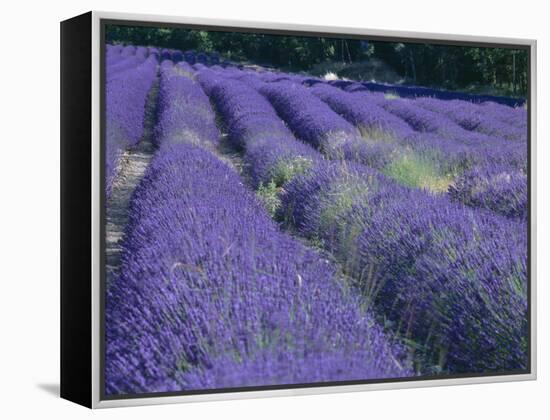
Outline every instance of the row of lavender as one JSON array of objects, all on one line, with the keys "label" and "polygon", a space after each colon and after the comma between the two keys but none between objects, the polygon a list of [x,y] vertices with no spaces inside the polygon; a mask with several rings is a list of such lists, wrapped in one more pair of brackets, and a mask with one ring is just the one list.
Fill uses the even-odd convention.
[{"label": "row of lavender", "polygon": [[[345,160],[340,164],[338,153],[358,138],[352,125],[304,87],[285,81],[266,83],[251,73],[221,70],[214,71],[199,67],[198,79],[215,104],[225,124],[232,144],[241,150],[254,186],[272,182],[281,187],[279,216],[297,231],[330,251],[356,280],[369,304],[402,335],[412,340],[425,360],[420,362],[422,370],[431,365],[453,372],[522,369],[527,364],[526,227],[523,221],[510,220],[480,209],[474,210],[422,190],[402,187],[379,172],[363,165]],[[313,147],[309,147],[294,138],[294,134]],[[322,156],[335,160],[331,163]]]},{"label": "row of lavender", "polygon": [[[469,103],[447,102],[425,98],[412,101],[400,99],[389,100],[380,95],[359,92],[352,94],[325,85],[313,87],[312,92],[323,100],[350,122],[361,129],[363,136],[352,141],[345,151],[351,159],[358,160],[380,169],[390,176],[413,186],[420,186],[435,190],[448,191],[451,198],[474,207],[483,207],[510,217],[526,218],[527,214],[527,130],[484,118],[482,123],[465,127],[456,123],[457,108],[471,107],[468,115],[473,118],[484,114],[475,109],[480,107]],[[497,126],[499,130],[485,130],[490,120],[493,127]]]},{"label": "row of lavender", "polygon": [[191,70],[187,65],[163,62],[160,72],[159,117],[156,133],[158,149],[146,174],[133,196],[123,247],[121,276],[109,286],[106,302],[106,392],[110,394],[218,388],[412,376],[413,372],[406,361],[401,347],[391,342],[369,313],[362,309],[358,298],[348,288],[335,267],[317,252],[306,248],[290,236],[281,232],[252,193],[242,183],[237,173],[213,153],[220,136],[209,101],[198,84],[188,77]]},{"label": "row of lavender", "polygon": [[221,59],[219,54],[215,52],[210,53],[200,52],[193,50],[182,51],[175,49],[162,48],[138,46],[128,45],[124,46],[120,44],[106,44],[106,53],[108,61],[115,63],[119,63],[133,57],[138,59],[142,58],[146,58],[150,55],[154,55],[159,61],[169,60],[176,63],[184,61],[190,64],[200,63],[206,65],[216,65],[220,64],[224,65],[229,64]]},{"label": "row of lavender", "polygon": [[105,86],[106,110],[106,135],[105,166],[106,196],[110,197],[120,158],[123,151],[136,145],[142,139],[145,116],[145,110],[149,93],[155,82],[157,75],[158,62],[156,57],[148,55],[147,48],[125,48],[119,52],[109,50],[106,56],[106,82]]},{"label": "row of lavender", "polygon": [[[285,304],[293,294],[283,296],[278,283],[286,290],[292,284],[319,286],[306,291],[310,300],[340,281],[317,253],[303,249],[273,227],[251,224],[242,237],[235,232],[243,227],[233,206],[249,206],[241,196],[251,196],[240,182],[234,197],[214,187],[237,177],[223,164],[224,171],[216,169],[220,162],[205,148],[214,150],[219,138],[207,97],[189,78],[195,76],[215,104],[232,144],[244,153],[246,171],[255,189],[272,182],[281,189],[279,214],[291,228],[329,249],[356,280],[370,306],[400,335],[408,338],[425,360],[417,360],[420,373],[429,373],[430,364],[454,372],[520,369],[526,367],[526,245],[525,222],[506,219],[480,210],[471,210],[421,190],[402,187],[384,176],[387,162],[373,170],[362,163],[377,167],[376,160],[360,160],[373,150],[362,151],[363,127],[339,110],[337,99],[358,95],[331,88],[304,88],[300,77],[250,73],[233,68],[173,65],[165,60],[161,67],[160,119],[156,132],[159,151],[133,201],[131,222],[127,230],[123,274],[110,291],[112,319],[109,393],[305,382],[356,378],[348,372],[359,371],[357,379],[412,375],[389,360],[400,350],[393,347],[376,360],[377,342],[387,343],[377,327],[358,330],[372,332],[352,356],[324,351],[331,338],[307,312],[305,320],[314,324],[304,332],[282,314],[256,324],[234,308],[247,308],[265,296],[285,313],[291,312]],[[418,130],[401,116],[397,120],[413,131],[395,141],[398,150],[444,150],[440,129]],[[202,219],[199,213],[214,208],[222,200],[221,237],[241,239],[217,247],[207,241],[193,249],[196,239],[218,234],[208,221],[219,219],[218,214]],[[186,302],[214,305],[209,310],[225,309],[228,316],[210,328],[207,310],[196,314]],[[279,254],[257,243],[258,229],[286,245],[292,252]],[[264,281],[276,272],[271,289],[262,289],[242,306],[238,298],[250,286],[254,291],[259,277]],[[522,138],[500,140],[495,134],[482,133],[469,143],[522,144]],[[358,303],[349,290],[336,300],[335,311],[357,308]],[[274,308],[250,307],[252,319],[258,321]],[[257,276],[257,262],[267,258],[267,277]],[[382,110],[384,118],[397,115],[374,101],[372,110]],[[239,293],[217,296],[236,281]],[[338,346],[348,348],[358,336],[348,335]],[[506,157],[513,147],[502,152],[504,166],[515,162]],[[460,138],[451,132],[446,138],[453,146]],[[330,328],[349,326],[350,316]],[[323,270],[330,271],[327,280],[315,280]],[[218,280],[221,272],[233,273],[231,279]],[[128,284],[132,295],[127,305],[124,301]],[[425,139],[434,139],[429,147],[420,148]],[[213,195],[183,193],[202,191],[203,187]],[[365,315],[366,323],[374,326],[372,316]],[[518,165],[525,164],[519,153],[515,159]],[[282,330],[291,341],[280,340]],[[171,325],[171,329],[163,332],[160,325]],[[378,140],[367,144],[383,148]],[[309,353],[312,342],[320,345]],[[234,329],[234,322],[247,327]],[[341,156],[348,148],[354,153]],[[491,161],[501,158],[491,153]]]},{"label": "row of lavender", "polygon": [[[395,85],[372,82],[362,82],[342,80],[337,80],[330,83],[350,91],[366,91],[393,94],[406,98],[417,98],[422,97],[435,98],[441,100],[458,100],[478,104],[500,105],[510,107],[522,107],[526,104],[524,99],[489,95],[480,95],[455,92],[417,86]],[[133,54],[136,49],[142,49],[156,55],[158,60],[170,60],[176,63],[184,61],[191,65],[198,63],[205,65],[219,65],[233,67],[242,67],[238,64],[225,60],[216,52],[210,53],[192,50],[183,51],[175,49],[148,47],[136,47],[132,45],[124,46],[120,44],[113,45],[107,44],[107,53],[123,53],[127,55]],[[324,83],[322,79],[305,76],[300,76],[304,83],[311,84]],[[286,73],[275,73],[275,77],[288,77]]]},{"label": "row of lavender", "polygon": [[[387,175],[409,186],[426,188],[436,192],[448,192],[452,199],[474,207],[486,208],[509,217],[527,218],[527,117],[524,108],[515,109],[497,104],[478,105],[462,101],[442,101],[431,98],[410,99],[387,99],[384,95],[365,92],[346,92],[326,84],[316,84],[307,90],[296,85],[302,83],[304,78],[294,76],[273,78],[274,74],[224,70],[224,74],[243,79],[250,83],[268,82],[272,85],[283,86],[293,91],[294,107],[301,108],[299,101],[313,103],[309,98],[314,93],[347,121],[339,121],[332,129],[339,132],[331,134],[340,137],[339,141],[323,142],[323,147],[335,157],[339,156],[380,169]],[[283,103],[280,110],[293,114],[291,118],[299,118]]]},{"label": "row of lavender", "polygon": [[[500,96],[472,94],[442,90],[418,86],[404,85],[395,85],[371,82],[338,81],[336,84],[343,87],[349,87],[357,89],[383,93],[395,94],[401,97],[411,98],[424,97],[432,97],[441,100],[458,100],[467,101],[473,103],[491,103],[502,104],[503,106],[516,107],[525,105],[525,100],[519,98],[515,98]],[[318,79],[310,79],[314,83],[319,81]]]},{"label": "row of lavender", "polygon": [[208,55],[201,53],[196,56],[194,51],[187,51],[184,56],[180,51],[128,45],[127,46],[107,44],[106,49],[105,71],[106,85],[106,160],[105,167],[106,191],[107,197],[110,197],[113,182],[115,178],[120,157],[123,151],[136,145],[141,139],[144,133],[143,129],[145,116],[144,112],[150,91],[154,84],[157,77],[157,70],[159,61],[173,58],[195,62],[212,63],[218,63],[217,55]]}]

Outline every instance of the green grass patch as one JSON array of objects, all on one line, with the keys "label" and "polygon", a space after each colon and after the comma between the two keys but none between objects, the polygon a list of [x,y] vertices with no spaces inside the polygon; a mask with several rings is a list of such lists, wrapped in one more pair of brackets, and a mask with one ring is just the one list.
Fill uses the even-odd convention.
[{"label": "green grass patch", "polygon": [[293,179],[296,175],[304,173],[307,170],[312,167],[312,160],[305,157],[299,156],[293,159],[286,159],[279,161],[272,171],[271,176],[272,176],[272,180],[277,186],[281,186]]},{"label": "green grass patch", "polygon": [[383,130],[378,127],[366,127],[359,124],[358,128],[362,138],[373,143],[377,143],[379,142],[391,144],[397,144],[398,141],[393,133]]},{"label": "green grass patch", "polygon": [[272,218],[276,216],[278,210],[281,205],[281,201],[278,195],[279,189],[276,184],[272,179],[268,184],[265,185],[261,182],[256,193],[257,196],[265,207]]},{"label": "green grass patch", "polygon": [[[352,272],[358,259],[356,241],[363,230],[363,226],[352,217],[347,217],[352,210],[353,205],[362,202],[367,202],[371,189],[367,183],[354,177],[340,179],[321,199],[322,203],[319,218],[317,237],[328,245],[335,257],[340,261],[345,272]],[[333,245],[337,248],[332,249]]]},{"label": "green grass patch", "polygon": [[369,189],[367,185],[356,180],[350,180],[350,183],[346,180],[333,186],[330,191],[324,198],[325,205],[322,210],[320,216],[320,229],[324,231],[331,228],[347,211],[351,210],[353,203],[368,195]]},{"label": "green grass patch", "polygon": [[451,175],[445,174],[441,174],[434,162],[430,159],[417,154],[413,152],[409,152],[397,157],[384,168],[383,172],[391,178],[404,185],[428,190],[435,193],[441,193],[446,192],[453,179]]}]

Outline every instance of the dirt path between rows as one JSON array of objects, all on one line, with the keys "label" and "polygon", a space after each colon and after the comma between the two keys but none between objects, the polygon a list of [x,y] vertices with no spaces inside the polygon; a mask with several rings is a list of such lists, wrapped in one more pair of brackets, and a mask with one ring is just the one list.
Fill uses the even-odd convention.
[{"label": "dirt path between rows", "polygon": [[128,220],[128,210],[133,192],[143,177],[155,151],[155,147],[153,143],[153,131],[155,123],[155,110],[158,93],[158,84],[155,84],[150,92],[146,109],[144,136],[136,146],[123,152],[118,162],[117,169],[117,175],[114,181],[111,194],[106,207],[105,251],[106,255],[106,281],[109,285],[117,274],[119,268],[122,248],[121,246],[125,228]]}]

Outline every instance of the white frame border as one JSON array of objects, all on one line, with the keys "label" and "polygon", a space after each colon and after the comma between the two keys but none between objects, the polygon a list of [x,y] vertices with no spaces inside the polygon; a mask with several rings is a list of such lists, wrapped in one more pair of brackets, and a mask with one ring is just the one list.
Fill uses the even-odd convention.
[{"label": "white frame border", "polygon": [[[326,26],[303,25],[284,23],[262,22],[167,16],[93,11],[92,16],[92,207],[92,358],[92,408],[104,408],[190,402],[212,401],[321,394],[378,390],[414,388],[533,380],[537,379],[536,288],[537,267],[536,262],[536,130],[536,95],[537,91],[536,40],[478,36],[460,35]],[[99,179],[101,118],[100,109],[100,19],[105,19],[197,25],[259,29],[332,33],[339,35],[356,35],[423,39],[428,40],[505,44],[512,44],[529,47],[531,55],[530,71],[531,163],[531,288],[531,373],[527,374],[424,380],[401,382],[390,382],[371,384],[349,385],[273,390],[265,390],[174,396],[167,396],[105,400],[100,399],[100,288],[100,211],[99,204],[101,183]]]}]

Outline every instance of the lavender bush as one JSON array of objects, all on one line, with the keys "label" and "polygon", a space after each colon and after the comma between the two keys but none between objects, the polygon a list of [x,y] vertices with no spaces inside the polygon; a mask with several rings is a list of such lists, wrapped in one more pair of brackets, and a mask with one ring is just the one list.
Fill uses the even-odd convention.
[{"label": "lavender bush", "polygon": [[349,91],[368,91],[394,95],[405,98],[433,97],[442,102],[450,100],[460,100],[465,102],[478,103],[486,103],[488,102],[500,104],[510,107],[518,107],[523,105],[525,101],[521,99],[489,95],[476,95],[458,92],[446,91],[423,87],[415,86],[395,85],[372,82],[364,82],[342,81],[334,81],[333,84]]},{"label": "lavender bush", "polygon": [[[434,196],[419,190],[399,186],[376,172],[360,165],[332,163],[296,178],[285,187],[281,207],[285,220],[296,226],[299,232],[330,251],[352,276],[372,307],[402,335],[413,341],[420,355],[419,369],[424,372],[432,366],[452,372],[468,371],[466,365],[482,367],[499,366],[503,369],[526,368],[527,351],[524,340],[526,324],[525,244],[526,233],[525,225],[479,211],[472,210],[452,203],[443,196]],[[455,329],[474,330],[480,335],[462,336],[461,341],[453,340]],[[495,310],[507,296],[509,300],[506,314]],[[453,316],[459,312],[465,314],[459,326],[452,324]],[[495,343],[506,343],[506,350],[498,349]],[[509,322],[509,329],[502,329],[502,322]],[[484,305],[493,308],[494,312],[484,309]],[[453,310],[446,304],[453,301]],[[460,361],[454,357],[462,355]]]},{"label": "lavender bush", "polygon": [[158,152],[133,198],[124,247],[121,275],[109,288],[106,301],[106,392],[112,394],[220,388],[242,386],[410,376],[412,372],[403,361],[400,347],[392,346],[371,315],[362,311],[356,297],[351,294],[328,261],[278,230],[254,196],[242,185],[237,174],[205,149],[190,144],[164,144]]},{"label": "lavender bush", "polygon": [[107,189],[112,185],[120,152],[138,143],[143,135],[143,113],[147,96],[159,73],[153,160],[131,198],[118,275],[107,287],[105,377],[107,395],[405,377],[420,375],[522,371],[528,367],[527,230],[527,112],[519,101],[373,83],[336,80],[330,82],[308,76],[260,69],[221,59],[217,53],[113,45],[106,47],[107,103]]},{"label": "lavender bush", "polygon": [[159,120],[155,129],[155,140],[157,144],[168,142],[174,143],[181,142],[192,142],[196,144],[204,144],[209,141],[215,146],[219,140],[219,132],[215,122],[215,116],[211,108],[209,100],[198,83],[191,79],[192,69],[185,64],[174,66],[171,61],[163,61],[160,70],[158,105]]},{"label": "lavender bush", "polygon": [[[527,138],[526,117],[522,118],[525,124],[515,126],[504,121],[504,116],[494,117],[501,114],[502,110],[493,106],[480,106],[464,101],[448,101],[442,102],[427,98],[423,98],[414,102],[427,110],[431,110],[437,112],[446,116],[466,130],[477,132],[507,140],[517,140],[526,143]],[[507,107],[508,113],[512,112],[512,108]]]},{"label": "lavender bush", "polygon": [[279,117],[267,100],[254,89],[237,80],[225,79],[217,75],[207,72],[201,72],[197,77],[210,95],[219,113],[228,133],[229,141],[236,147],[244,150],[243,160],[252,185],[256,188],[261,184],[266,185],[272,181],[280,187],[296,175],[309,169],[321,156],[311,148],[296,140],[292,134]]},{"label": "lavender bush", "polygon": [[479,207],[489,209],[509,217],[514,217],[527,218],[527,177],[524,172],[502,165],[486,165],[472,168],[455,181],[454,185],[450,187],[449,194],[454,199],[474,207]]},{"label": "lavender bush", "polygon": [[123,77],[116,77],[108,81],[105,89],[106,105],[106,180],[106,193],[109,198],[116,170],[119,155],[124,149],[134,146],[141,139],[143,132],[145,109],[147,98],[156,77],[157,69],[157,62],[155,57],[151,57],[138,67],[125,71]]},{"label": "lavender bush", "polygon": [[[508,166],[514,168],[519,173],[526,161],[526,149],[524,145],[515,143],[510,144],[504,140],[466,131],[444,116],[413,106],[417,103],[432,103],[435,109],[437,103],[443,103],[440,107],[450,107],[455,101],[440,101],[426,98],[413,101],[405,100],[385,99],[379,95],[362,92],[351,94],[326,84],[318,83],[313,85],[311,91],[328,104],[338,113],[358,127],[366,141],[362,143],[356,142],[355,151],[350,151],[350,142],[342,147],[347,158],[384,170],[391,177],[409,186],[425,187],[434,191],[446,191],[449,186],[463,182],[461,177],[464,172],[476,167]],[[508,196],[503,192],[497,200],[502,203],[498,206],[485,206],[498,212],[505,207],[517,207],[517,201],[521,200],[520,206],[526,204],[526,194],[516,194]],[[465,204],[476,206],[476,200],[464,200]],[[479,105],[466,103],[473,108],[484,109]],[[502,105],[495,105],[499,107],[509,108]],[[517,111],[511,109],[512,114]]]},{"label": "lavender bush", "polygon": [[317,148],[327,147],[334,148],[346,139],[358,136],[357,129],[345,120],[333,112],[330,107],[309,92],[303,86],[293,83],[281,81],[275,83],[267,84],[260,90],[270,101],[273,106],[298,137]]}]

